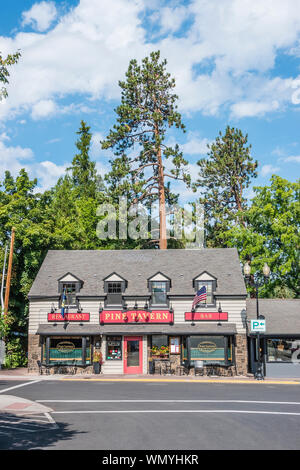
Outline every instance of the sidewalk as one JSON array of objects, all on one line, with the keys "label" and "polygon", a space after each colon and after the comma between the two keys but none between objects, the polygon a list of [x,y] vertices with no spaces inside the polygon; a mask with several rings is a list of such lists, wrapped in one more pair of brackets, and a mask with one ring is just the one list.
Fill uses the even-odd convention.
[{"label": "sidewalk", "polygon": [[250,384],[265,384],[300,385],[300,378],[266,378],[261,381],[255,380],[253,376],[220,377],[218,376],[196,376],[192,375],[188,376],[160,375],[117,375],[99,374],[101,375],[91,374],[65,375],[61,374],[51,375],[40,375],[36,373],[28,373],[27,368],[19,368],[15,369],[4,369],[0,370],[0,379],[11,380],[53,380],[76,381],[90,381],[105,382],[109,381],[116,382],[164,382],[207,383]]},{"label": "sidewalk", "polygon": [[28,414],[33,415],[31,414],[51,413],[52,409],[41,404],[36,402],[19,397],[10,395],[0,395],[0,413],[7,413],[20,414],[25,415],[23,414]]}]

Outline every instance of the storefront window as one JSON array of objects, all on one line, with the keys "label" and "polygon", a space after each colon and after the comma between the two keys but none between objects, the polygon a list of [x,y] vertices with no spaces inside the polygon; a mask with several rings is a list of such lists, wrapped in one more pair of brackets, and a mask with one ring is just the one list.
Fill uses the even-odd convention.
[{"label": "storefront window", "polygon": [[[49,359],[50,365],[59,364],[82,364],[83,355],[82,346],[82,337],[51,337],[50,340]],[[90,363],[90,340],[91,339],[87,338],[86,349],[86,363]],[[46,349],[44,346],[44,361],[46,361]]]},{"label": "storefront window", "polygon": [[107,350],[106,359],[109,360],[121,360],[122,358],[122,339],[121,337],[117,337],[107,336]]},{"label": "storefront window", "polygon": [[151,348],[152,356],[159,356],[163,355],[164,356],[168,356],[169,354],[169,342],[168,335],[153,335],[152,338],[152,346]]},{"label": "storefront window", "polygon": [[[293,360],[300,360],[300,339],[290,338],[278,339],[280,338],[273,338],[271,339],[267,339],[267,353],[269,362],[293,362]],[[298,350],[299,354],[296,354]]]},{"label": "storefront window", "polygon": [[[221,336],[190,336],[190,361],[200,360],[209,362],[214,363],[226,363],[226,358],[230,364],[232,361],[232,341],[229,336],[226,343],[225,337]],[[183,356],[187,356],[187,352],[186,341],[184,343]],[[226,344],[228,345],[227,350],[227,359],[226,357],[225,350]]]}]

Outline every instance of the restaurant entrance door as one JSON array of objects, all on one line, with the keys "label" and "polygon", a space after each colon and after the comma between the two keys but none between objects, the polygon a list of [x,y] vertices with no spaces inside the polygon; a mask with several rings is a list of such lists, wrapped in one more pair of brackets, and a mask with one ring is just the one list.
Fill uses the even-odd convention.
[{"label": "restaurant entrance door", "polygon": [[141,336],[128,336],[124,338],[124,374],[142,374],[143,370],[143,341]]}]

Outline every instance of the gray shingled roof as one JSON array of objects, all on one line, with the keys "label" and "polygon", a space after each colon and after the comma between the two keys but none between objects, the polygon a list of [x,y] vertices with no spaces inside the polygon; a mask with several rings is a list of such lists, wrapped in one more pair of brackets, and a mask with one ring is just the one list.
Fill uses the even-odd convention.
[{"label": "gray shingled roof", "polygon": [[[266,322],[266,335],[276,334],[277,335],[289,335],[300,334],[300,299],[259,299],[259,314],[265,316]],[[256,319],[256,299],[247,299],[247,320]]]},{"label": "gray shingled roof", "polygon": [[192,280],[204,271],[217,278],[217,294],[228,295],[246,295],[245,287],[237,251],[234,247],[226,249],[174,250],[70,250],[50,250],[47,254],[29,293],[29,296],[58,296],[58,284],[57,280],[69,272],[81,279],[84,283],[79,295],[86,296],[95,296],[104,295],[104,286],[103,279],[115,272],[128,281],[128,286],[124,295],[148,295],[147,284],[147,279],[159,272],[169,277],[173,283],[169,294],[178,295],[194,295]]}]

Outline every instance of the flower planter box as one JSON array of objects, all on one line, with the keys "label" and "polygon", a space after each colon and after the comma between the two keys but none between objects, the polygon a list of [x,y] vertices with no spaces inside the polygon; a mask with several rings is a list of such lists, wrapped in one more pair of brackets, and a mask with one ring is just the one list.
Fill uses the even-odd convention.
[{"label": "flower planter box", "polygon": [[100,363],[93,363],[93,370],[94,374],[100,374],[101,368],[101,367]]}]

